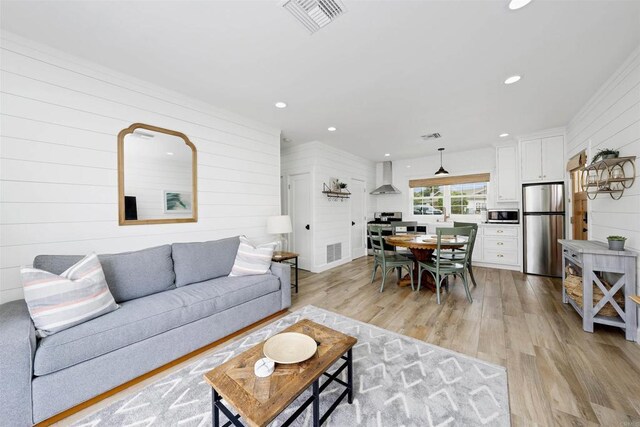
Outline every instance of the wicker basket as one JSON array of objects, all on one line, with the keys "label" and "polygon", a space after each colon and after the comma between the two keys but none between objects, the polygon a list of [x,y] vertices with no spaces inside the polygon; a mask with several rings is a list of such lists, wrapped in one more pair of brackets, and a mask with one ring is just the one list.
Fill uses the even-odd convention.
[{"label": "wicker basket", "polygon": [[[582,277],[572,274],[567,271],[565,275],[564,285],[568,296],[572,299],[583,309],[583,284]],[[608,301],[597,314],[602,316],[613,317],[618,316],[618,313],[614,307]],[[598,286],[594,284],[593,287],[593,306],[595,307],[600,301],[605,296]],[[618,304],[623,311],[624,309],[624,296],[618,291],[613,298]],[[604,280],[601,280],[606,288],[610,289],[611,285]]]}]

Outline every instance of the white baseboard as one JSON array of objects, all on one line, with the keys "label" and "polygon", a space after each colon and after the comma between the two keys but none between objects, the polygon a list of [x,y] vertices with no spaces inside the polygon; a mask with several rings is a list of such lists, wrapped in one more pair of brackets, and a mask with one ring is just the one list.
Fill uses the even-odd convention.
[{"label": "white baseboard", "polygon": [[517,265],[506,265],[500,264],[486,263],[475,261],[473,261],[473,266],[488,268],[502,269],[516,271],[522,271],[521,266]]},{"label": "white baseboard", "polygon": [[352,259],[350,258],[344,258],[342,259],[328,264],[324,264],[319,266],[314,266],[309,270],[313,273],[320,273],[331,269],[348,263],[352,261]]}]

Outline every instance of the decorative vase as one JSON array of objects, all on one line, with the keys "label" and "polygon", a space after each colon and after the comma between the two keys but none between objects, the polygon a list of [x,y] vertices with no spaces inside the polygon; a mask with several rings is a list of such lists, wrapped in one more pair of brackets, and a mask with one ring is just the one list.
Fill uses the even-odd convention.
[{"label": "decorative vase", "polygon": [[622,251],[624,250],[625,240],[608,240],[608,245],[610,250],[618,251]]}]

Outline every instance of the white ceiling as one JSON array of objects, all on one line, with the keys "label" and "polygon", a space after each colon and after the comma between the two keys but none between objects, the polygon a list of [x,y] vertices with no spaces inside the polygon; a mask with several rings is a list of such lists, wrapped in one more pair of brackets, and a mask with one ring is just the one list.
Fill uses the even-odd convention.
[{"label": "white ceiling", "polygon": [[[2,28],[128,74],[281,128],[292,144],[319,140],[373,160],[383,160],[387,151],[396,159],[435,154],[437,146],[445,146],[448,152],[490,145],[499,141],[498,134],[505,132],[515,135],[565,125],[640,43],[640,1],[535,0],[522,10],[509,11],[506,0],[466,1],[344,1],[349,12],[312,36],[281,7],[279,0],[249,1],[1,1]],[[444,136],[436,142],[423,142],[418,136],[437,131]],[[521,82],[507,87],[502,81],[511,74],[523,74]],[[272,105],[281,99],[290,105],[281,111]],[[338,132],[327,132],[327,126],[337,126]]]}]

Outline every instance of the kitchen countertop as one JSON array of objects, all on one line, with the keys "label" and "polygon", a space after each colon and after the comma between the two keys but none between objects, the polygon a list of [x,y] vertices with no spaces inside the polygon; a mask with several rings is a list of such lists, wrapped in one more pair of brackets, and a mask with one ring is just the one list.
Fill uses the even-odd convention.
[{"label": "kitchen countertop", "polygon": [[558,243],[576,252],[581,253],[612,255],[630,257],[637,257],[638,253],[632,250],[616,251],[608,249],[608,244],[603,242],[588,240],[575,240],[559,239]]}]

